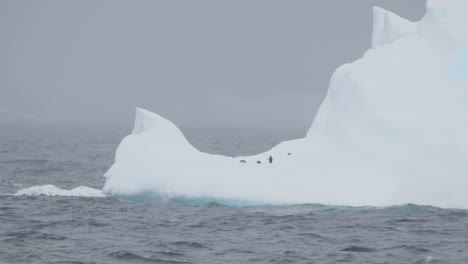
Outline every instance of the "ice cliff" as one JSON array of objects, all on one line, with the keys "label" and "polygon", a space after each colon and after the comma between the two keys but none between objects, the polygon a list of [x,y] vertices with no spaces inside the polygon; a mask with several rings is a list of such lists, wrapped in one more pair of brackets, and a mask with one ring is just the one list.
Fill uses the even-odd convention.
[{"label": "ice cliff", "polygon": [[[331,78],[328,93],[305,139],[284,142],[267,152],[256,156],[233,158],[202,153],[192,147],[177,127],[169,121],[153,113],[137,108],[134,132],[125,138],[117,149],[115,163],[106,174],[105,194],[133,199],[185,199],[225,201],[252,201],[262,203],[320,203],[342,205],[373,205],[380,206],[407,203],[429,204],[434,206],[468,208],[468,55],[468,33],[467,24],[468,2],[464,0],[428,0],[426,16],[419,22],[413,23],[380,8],[375,8],[372,47],[360,60],[339,67]],[[275,159],[273,164],[267,164],[266,160],[271,154]],[[255,164],[258,159],[263,164]]]}]

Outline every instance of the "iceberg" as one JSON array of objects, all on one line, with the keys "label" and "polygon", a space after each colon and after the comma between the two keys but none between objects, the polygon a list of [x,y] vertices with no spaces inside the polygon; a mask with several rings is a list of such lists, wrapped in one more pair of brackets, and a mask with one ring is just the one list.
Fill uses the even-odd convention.
[{"label": "iceberg", "polygon": [[[165,200],[169,199],[245,203],[285,204],[290,203],[320,203],[332,205],[361,205],[384,206],[408,203],[424,204],[445,207],[468,208],[468,82],[467,77],[468,31],[465,26],[467,22],[468,2],[464,0],[428,0],[426,14],[421,21],[413,23],[380,8],[375,8],[372,47],[361,59],[338,68],[332,76],[328,92],[305,138],[284,142],[262,154],[244,157],[229,157],[203,153],[194,148],[173,123],[154,113],[137,108],[133,133],[123,139],[116,152],[115,162],[105,175],[103,194],[137,200]],[[266,161],[269,155],[274,158],[272,165]]]}]

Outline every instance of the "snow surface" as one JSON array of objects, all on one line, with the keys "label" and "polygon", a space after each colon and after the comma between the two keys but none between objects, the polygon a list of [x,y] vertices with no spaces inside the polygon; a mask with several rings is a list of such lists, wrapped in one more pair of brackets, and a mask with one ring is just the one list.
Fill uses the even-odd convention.
[{"label": "snow surface", "polygon": [[99,190],[84,186],[82,186],[69,190],[62,189],[57,187],[53,185],[44,185],[42,186],[35,186],[28,188],[22,189],[18,191],[13,195],[18,196],[24,195],[29,196],[37,196],[41,195],[52,196],[62,196],[97,197],[105,197],[105,195]]},{"label": "snow surface", "polygon": [[[379,8],[374,9],[374,30],[371,49],[360,59],[337,69],[331,79],[328,93],[305,139],[283,142],[271,150],[255,156],[233,158],[203,153],[191,146],[182,133],[173,123],[149,111],[137,108],[134,131],[122,141],[116,152],[116,160],[105,176],[104,194],[132,199],[203,199],[221,202],[232,200],[265,203],[320,203],[336,205],[369,205],[382,206],[406,203],[427,204],[444,207],[468,207],[468,86],[467,73],[468,35],[467,24],[468,0],[428,0],[426,16],[420,22],[412,23]],[[273,165],[265,162],[270,155],[275,159]],[[255,164],[258,159],[263,164]]]}]

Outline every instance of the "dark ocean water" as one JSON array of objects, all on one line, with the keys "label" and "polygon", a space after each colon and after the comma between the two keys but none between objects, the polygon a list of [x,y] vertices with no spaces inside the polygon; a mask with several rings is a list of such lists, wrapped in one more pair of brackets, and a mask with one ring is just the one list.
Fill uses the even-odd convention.
[{"label": "dark ocean water", "polygon": [[[383,263],[421,264],[426,263],[453,263],[468,264],[468,210],[441,209],[429,206],[403,205],[383,208],[365,207],[342,207],[312,204],[280,206],[228,207],[213,203],[199,206],[190,206],[169,202],[165,204],[143,204],[109,198],[99,198],[44,196],[12,196],[16,191],[30,186],[51,184],[68,189],[83,185],[100,189],[104,182],[103,174],[112,163],[115,149],[122,138],[131,128],[94,126],[67,128],[56,128],[48,126],[23,127],[0,124],[0,263]],[[210,132],[187,129],[186,133],[190,141],[199,149],[207,152],[230,155],[252,154],[266,150],[280,141],[302,136],[301,131],[254,131],[242,132],[230,130]]]}]

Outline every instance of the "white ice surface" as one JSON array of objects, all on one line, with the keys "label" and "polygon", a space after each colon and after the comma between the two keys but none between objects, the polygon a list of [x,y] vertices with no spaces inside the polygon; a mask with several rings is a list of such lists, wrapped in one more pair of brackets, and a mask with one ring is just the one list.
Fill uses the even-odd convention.
[{"label": "white ice surface", "polygon": [[[182,133],[173,123],[155,114],[142,109],[137,109],[134,132],[125,138],[117,149],[115,163],[107,172],[103,193],[137,200],[143,197],[198,199],[209,198],[222,202],[228,200],[253,201],[265,203],[318,203],[344,205],[370,205],[381,206],[408,203],[427,204],[444,207],[468,207],[468,81],[466,77],[468,70],[467,56],[468,52],[468,0],[429,0],[426,14],[421,22],[412,23],[381,9],[375,8],[373,48],[357,61],[341,66],[332,76],[328,93],[305,139],[284,142],[271,150],[255,156],[234,158],[202,153],[191,146]],[[272,154],[274,164],[267,164],[266,160]],[[257,160],[263,161],[261,165],[256,164]]]},{"label": "white ice surface", "polygon": [[52,196],[65,196],[88,197],[105,197],[101,190],[98,190],[93,188],[82,186],[69,190],[59,188],[53,185],[45,185],[41,186],[35,186],[28,188],[22,189],[18,191],[13,195],[18,196],[24,195],[29,196],[37,196],[41,195]]}]

